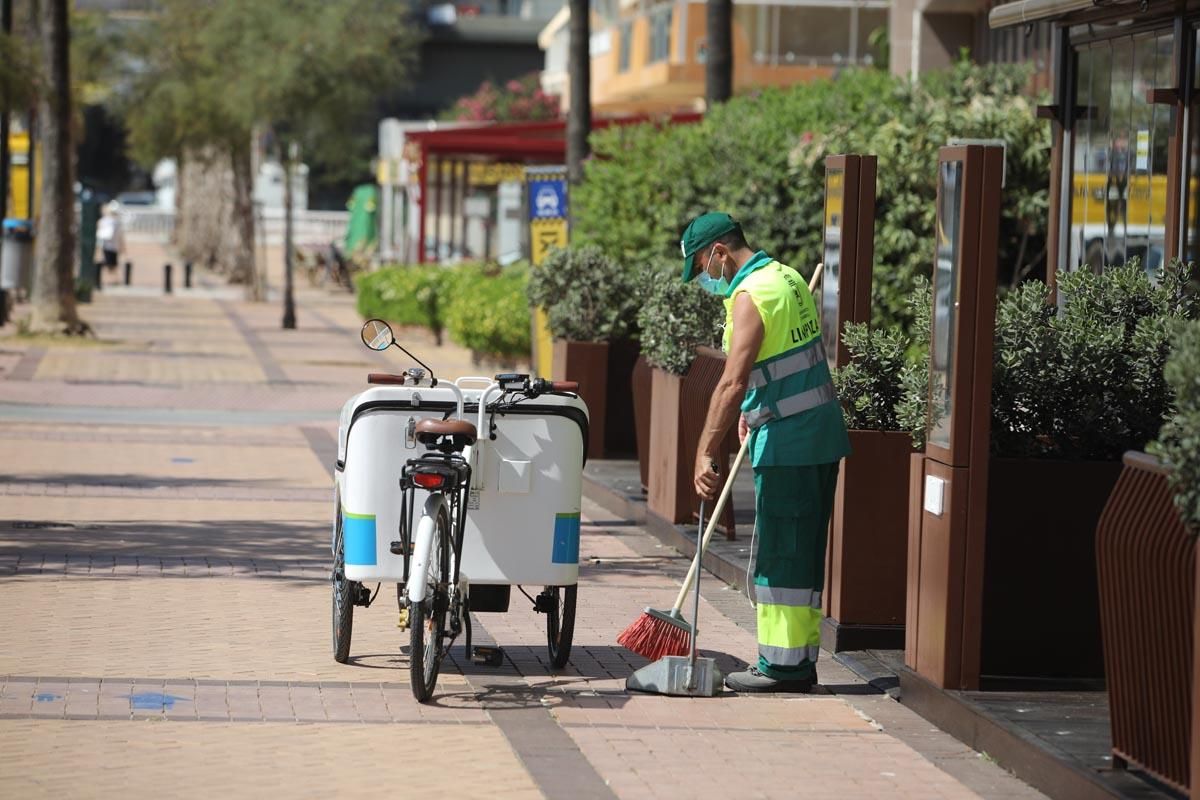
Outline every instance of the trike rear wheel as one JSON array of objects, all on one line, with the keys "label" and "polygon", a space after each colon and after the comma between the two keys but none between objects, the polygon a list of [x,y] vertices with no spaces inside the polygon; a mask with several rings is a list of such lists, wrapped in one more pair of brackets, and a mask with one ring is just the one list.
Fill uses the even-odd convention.
[{"label": "trike rear wheel", "polygon": [[449,563],[449,519],[443,507],[436,520],[428,570],[426,597],[421,602],[410,602],[410,677],[413,694],[418,702],[426,702],[431,698],[437,681],[442,653],[442,644],[445,634]]},{"label": "trike rear wheel", "polygon": [[568,663],[573,640],[577,595],[577,584],[563,587],[556,586],[546,587],[545,593],[551,596],[553,602],[547,613],[547,631],[548,649],[551,663],[554,668],[560,669]]}]

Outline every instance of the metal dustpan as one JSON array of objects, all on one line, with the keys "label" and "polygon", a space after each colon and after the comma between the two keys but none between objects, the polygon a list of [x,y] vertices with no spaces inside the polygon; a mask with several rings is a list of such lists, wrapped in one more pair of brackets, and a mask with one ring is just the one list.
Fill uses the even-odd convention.
[{"label": "metal dustpan", "polygon": [[666,656],[640,669],[626,679],[627,690],[678,696],[716,696],[722,692],[723,676],[717,667],[713,658],[702,658],[683,656]]},{"label": "metal dustpan", "polygon": [[[694,573],[694,597],[693,618],[689,639],[689,656],[668,655],[634,672],[626,681],[627,690],[679,696],[711,697],[722,693],[723,677],[712,658],[697,656],[698,621],[700,590],[700,564],[705,545],[726,498],[745,449],[744,445],[728,481],[710,522],[709,531],[702,536],[704,529],[705,503],[701,503],[699,524],[697,530],[697,544],[692,566]],[[678,601],[674,610],[678,611]]]}]

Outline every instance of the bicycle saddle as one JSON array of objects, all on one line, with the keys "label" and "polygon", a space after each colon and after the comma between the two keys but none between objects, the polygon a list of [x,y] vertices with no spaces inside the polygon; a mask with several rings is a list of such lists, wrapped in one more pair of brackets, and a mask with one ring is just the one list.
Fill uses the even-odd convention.
[{"label": "bicycle saddle", "polygon": [[423,443],[431,444],[438,438],[446,436],[453,437],[462,441],[463,446],[475,444],[477,437],[477,430],[475,425],[466,421],[458,420],[421,419],[416,425],[414,431],[417,439]]}]

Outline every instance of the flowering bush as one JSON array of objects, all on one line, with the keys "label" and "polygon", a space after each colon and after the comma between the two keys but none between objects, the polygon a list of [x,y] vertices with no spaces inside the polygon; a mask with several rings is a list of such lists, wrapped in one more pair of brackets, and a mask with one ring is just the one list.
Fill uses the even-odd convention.
[{"label": "flowering bush", "polygon": [[474,94],[459,99],[446,115],[447,119],[476,122],[499,121],[535,121],[556,119],[561,111],[558,96],[547,94],[541,89],[538,74],[535,72],[521,78],[510,80],[501,88],[486,80]]}]

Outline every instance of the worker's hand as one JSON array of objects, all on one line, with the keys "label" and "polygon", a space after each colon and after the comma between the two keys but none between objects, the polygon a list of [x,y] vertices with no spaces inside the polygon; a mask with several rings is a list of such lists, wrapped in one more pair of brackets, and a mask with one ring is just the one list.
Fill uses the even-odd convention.
[{"label": "worker's hand", "polygon": [[744,415],[739,414],[738,421],[738,431],[739,445],[744,443],[749,433],[749,429],[748,424]]},{"label": "worker's hand", "polygon": [[694,488],[701,499],[708,501],[715,499],[720,488],[720,476],[714,467],[715,459],[709,453],[698,452],[696,459],[694,471]]}]

